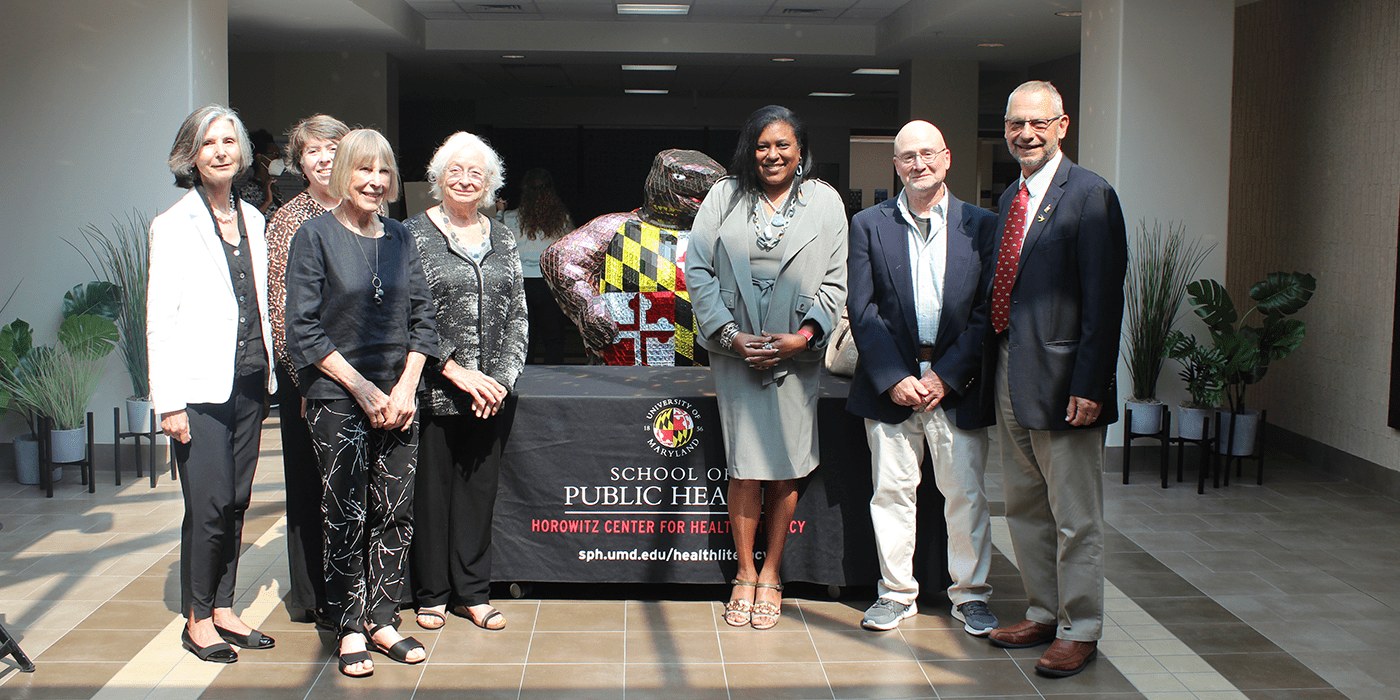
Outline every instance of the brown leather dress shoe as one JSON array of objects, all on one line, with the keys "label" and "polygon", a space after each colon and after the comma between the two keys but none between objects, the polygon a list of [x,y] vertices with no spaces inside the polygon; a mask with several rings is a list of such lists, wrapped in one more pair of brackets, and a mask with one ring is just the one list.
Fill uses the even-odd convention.
[{"label": "brown leather dress shoe", "polygon": [[1055,639],[1056,626],[1036,622],[1029,620],[1024,620],[1016,625],[994,629],[989,634],[989,640],[993,645],[1004,648],[1027,648],[1047,643]]},{"label": "brown leather dress shoe", "polygon": [[1057,678],[1072,676],[1083,670],[1087,663],[1095,658],[1097,653],[1097,642],[1082,642],[1066,640],[1057,638],[1037,663],[1036,670],[1046,676]]}]

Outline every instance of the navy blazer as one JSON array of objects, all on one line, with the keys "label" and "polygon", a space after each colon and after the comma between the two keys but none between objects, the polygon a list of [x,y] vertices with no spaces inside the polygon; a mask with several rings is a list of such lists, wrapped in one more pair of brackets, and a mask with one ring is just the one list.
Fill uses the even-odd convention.
[{"label": "navy blazer", "polygon": [[[911,415],[913,408],[893,403],[887,390],[909,375],[918,377],[918,329],[909,254],[909,224],[900,213],[896,198],[859,212],[852,221],[848,259],[848,308],[852,333],[860,355],[847,402],[847,410],[860,416],[888,423],[901,423]],[[959,200],[948,193],[947,256],[943,295],[932,369],[951,390],[939,403],[951,413],[957,426],[969,430],[992,424],[991,405],[983,397],[978,382],[982,369],[982,346],[987,314],[985,278],[990,278],[995,258],[995,214]]]},{"label": "navy blazer", "polygon": [[[1102,177],[1063,158],[1032,218],[1023,245],[1017,276],[1011,294],[1008,334],[1010,346],[1009,385],[1014,415],[1021,426],[1034,430],[1072,430],[1065,417],[1071,395],[1103,404],[1098,420],[1086,428],[1104,427],[1117,421],[1116,373],[1124,304],[1124,282],[1127,264],[1126,227],[1117,194]],[[999,346],[988,321],[984,346],[984,400],[991,401]],[[1017,191],[1014,185],[1002,195],[996,227],[997,247]],[[984,278],[984,292],[990,296],[993,275]]]}]

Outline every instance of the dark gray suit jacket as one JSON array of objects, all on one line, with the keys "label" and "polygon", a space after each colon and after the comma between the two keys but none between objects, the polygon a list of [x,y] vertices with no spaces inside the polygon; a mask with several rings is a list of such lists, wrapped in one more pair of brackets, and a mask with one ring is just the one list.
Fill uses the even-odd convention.
[{"label": "dark gray suit jacket", "polygon": [[[1127,263],[1126,227],[1116,192],[1102,177],[1065,159],[1060,164],[1047,191],[1031,216],[1010,301],[1009,341],[1010,345],[1009,384],[1012,405],[1018,424],[1031,430],[1071,430],[1065,414],[1071,395],[1102,403],[1102,410],[1096,422],[1086,428],[1102,427],[1116,422],[1118,416],[1115,378],[1124,303],[1123,287]],[[999,338],[995,338],[989,320],[984,348],[984,400],[992,400]],[[997,250],[1017,191],[1014,184],[1002,195],[996,227]],[[993,274],[983,279],[984,291],[990,298]]]},{"label": "dark gray suit jacket", "polygon": [[[899,213],[896,197],[856,214],[851,225],[848,264],[849,293],[847,302],[853,336],[860,354],[846,409],[859,416],[889,423],[900,423],[909,417],[913,409],[893,403],[887,390],[907,376],[918,376],[918,332],[908,240],[909,223]],[[995,252],[995,214],[959,200],[948,193],[947,256],[943,295],[932,369],[951,390],[939,404],[949,410],[959,428],[974,429],[991,424],[990,403],[984,403],[979,381],[987,306],[983,278],[991,273]]]}]

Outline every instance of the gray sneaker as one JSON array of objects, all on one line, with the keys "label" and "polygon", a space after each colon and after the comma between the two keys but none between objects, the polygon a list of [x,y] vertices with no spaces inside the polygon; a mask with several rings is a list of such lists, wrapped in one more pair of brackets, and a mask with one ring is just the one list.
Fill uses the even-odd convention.
[{"label": "gray sneaker", "polygon": [[984,601],[972,600],[956,606],[952,610],[952,615],[955,619],[964,622],[966,632],[975,636],[986,636],[994,629],[998,627],[998,620]]},{"label": "gray sneaker", "polygon": [[917,606],[913,603],[903,604],[888,598],[879,598],[865,613],[862,625],[865,629],[884,631],[896,628],[902,620],[917,614]]}]

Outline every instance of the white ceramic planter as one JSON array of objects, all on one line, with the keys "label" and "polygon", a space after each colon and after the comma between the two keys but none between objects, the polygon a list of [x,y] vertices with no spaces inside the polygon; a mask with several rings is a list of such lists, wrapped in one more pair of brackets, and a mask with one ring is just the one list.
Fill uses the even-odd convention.
[{"label": "white ceramic planter", "polygon": [[1210,408],[1197,408],[1178,406],[1178,436],[1182,438],[1197,440],[1207,437],[1205,427],[1208,418],[1214,410]]},{"label": "white ceramic planter", "polygon": [[148,433],[151,428],[151,410],[154,404],[149,401],[126,399],[126,406],[127,411],[126,420],[128,427],[128,432],[135,433]]},{"label": "white ceramic planter", "polygon": [[38,442],[31,433],[14,437],[12,441],[14,446],[16,477],[18,483],[28,485],[38,484],[40,479],[39,472],[39,449]]},{"label": "white ceramic planter", "polygon": [[86,426],[68,430],[54,430],[50,432],[52,449],[51,460],[56,463],[68,463],[82,461],[86,456]]},{"label": "white ceramic planter", "polygon": [[1131,423],[1130,428],[1133,433],[1140,434],[1155,434],[1161,430],[1166,405],[1159,402],[1153,403],[1145,403],[1130,399],[1125,404],[1127,409],[1131,409]]},{"label": "white ceramic planter", "polygon": [[1216,410],[1216,420],[1220,421],[1220,433],[1221,439],[1218,448],[1219,454],[1227,454],[1233,456],[1246,456],[1254,454],[1257,433],[1259,422],[1259,411],[1249,410],[1234,416],[1234,435],[1231,434],[1231,413],[1227,410]]}]

